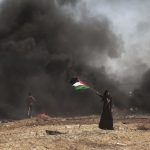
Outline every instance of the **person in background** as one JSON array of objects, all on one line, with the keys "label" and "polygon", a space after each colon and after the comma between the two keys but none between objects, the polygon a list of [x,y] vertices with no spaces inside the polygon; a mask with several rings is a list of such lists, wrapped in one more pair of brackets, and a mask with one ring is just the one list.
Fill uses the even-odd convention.
[{"label": "person in background", "polygon": [[113,124],[112,109],[112,98],[108,90],[105,90],[104,94],[102,95],[98,92],[97,91],[97,95],[101,97],[103,102],[103,108],[102,113],[100,118],[99,127],[100,128],[106,130],[111,130],[115,129],[113,128]]},{"label": "person in background", "polygon": [[28,111],[27,112],[27,116],[31,118],[32,117],[33,105],[36,100],[32,95],[30,91],[26,100]]}]

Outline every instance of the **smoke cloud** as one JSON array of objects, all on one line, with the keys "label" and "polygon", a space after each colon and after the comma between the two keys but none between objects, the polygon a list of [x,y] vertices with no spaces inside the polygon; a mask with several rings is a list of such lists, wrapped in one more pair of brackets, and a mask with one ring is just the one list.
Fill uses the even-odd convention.
[{"label": "smoke cloud", "polygon": [[150,105],[149,96],[150,98],[150,91],[149,93],[150,85],[150,70],[148,70],[143,76],[141,82],[141,83],[138,88],[136,88],[133,92],[132,96],[131,97],[131,105],[135,107],[135,106],[144,110],[149,111]]},{"label": "smoke cloud", "polygon": [[[128,103],[130,103],[133,107],[136,106],[140,108],[144,111],[149,111],[149,98],[148,100],[149,94],[148,95],[149,87],[148,89],[149,80],[148,73],[150,68],[150,64],[149,57],[150,53],[149,49],[150,45],[150,23],[149,19],[150,1],[146,0],[142,1],[138,0],[127,1],[113,0],[115,1],[107,0],[95,0],[91,1],[89,0],[87,5],[91,13],[98,16],[100,14],[104,14],[112,21],[114,31],[116,35],[121,36],[123,44],[122,52],[119,57],[114,59],[110,58],[105,65],[107,72],[111,78],[115,78],[122,83],[118,86],[123,90],[128,93],[133,91],[133,95],[130,98],[132,99],[127,99]],[[99,61],[95,60],[98,62],[94,62],[98,65]]]},{"label": "smoke cloud", "polygon": [[[118,82],[113,80],[108,76],[104,65],[107,61],[108,58],[117,58],[120,54],[120,39],[114,33],[111,27],[111,22],[102,14],[99,20],[95,16],[90,16],[87,12],[83,13],[83,10],[79,17],[74,15],[79,3],[78,1],[34,0],[5,0],[0,5],[0,84],[0,117],[6,117],[23,116],[25,109],[25,100],[29,91],[37,98],[36,109],[37,112],[47,112],[51,114],[64,114],[68,113],[75,114],[87,114],[100,112],[98,104],[99,104],[99,98],[91,91],[76,92],[69,83],[70,78],[74,76],[78,76],[89,84],[97,89],[101,89],[102,93],[105,89],[109,89],[113,95],[114,99],[116,105],[121,106],[126,105],[125,94],[117,88]],[[98,68],[92,65],[93,59],[99,59],[100,64]]]}]

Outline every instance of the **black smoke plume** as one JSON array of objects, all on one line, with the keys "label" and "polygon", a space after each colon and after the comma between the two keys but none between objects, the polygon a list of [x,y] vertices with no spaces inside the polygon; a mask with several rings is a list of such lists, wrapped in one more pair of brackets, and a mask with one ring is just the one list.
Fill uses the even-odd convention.
[{"label": "black smoke plume", "polygon": [[45,0],[4,0],[0,6],[0,88],[0,116],[4,117],[23,116],[25,108],[25,99],[29,91],[37,98],[36,108],[37,112],[47,112],[51,114],[69,113],[74,114],[87,114],[100,112],[98,104],[100,100],[95,94],[90,91],[83,91],[76,93],[69,83],[69,81],[72,76],[78,76],[92,86],[103,91],[107,88],[113,93],[116,104],[121,105],[124,100],[119,97],[124,97],[122,92],[121,92],[116,88],[117,82],[110,79],[107,75],[104,67],[97,68],[89,63],[98,55],[100,58],[100,66],[103,66],[107,57],[117,57],[119,53],[118,52],[119,46],[118,39],[112,31],[110,22],[103,16],[99,19],[82,13],[79,20],[74,18],[72,14],[68,13],[64,6],[72,7],[72,12],[75,7],[77,7],[72,0],[69,6],[69,1]]},{"label": "black smoke plume", "polygon": [[148,112],[150,111],[150,98],[149,100],[150,96],[150,70],[149,70],[143,75],[142,80],[140,86],[134,90],[132,95],[131,98],[131,105],[135,107],[139,108]]}]

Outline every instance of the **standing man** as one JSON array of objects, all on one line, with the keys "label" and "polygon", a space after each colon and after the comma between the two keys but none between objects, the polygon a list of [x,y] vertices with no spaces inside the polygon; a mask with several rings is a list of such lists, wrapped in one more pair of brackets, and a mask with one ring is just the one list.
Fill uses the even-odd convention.
[{"label": "standing man", "polygon": [[99,128],[106,130],[111,130],[115,129],[113,128],[113,124],[112,109],[112,98],[108,90],[106,90],[102,96],[98,91],[97,94],[98,95],[102,98],[103,104],[103,110],[101,116],[101,118],[99,124]]},{"label": "standing man", "polygon": [[26,100],[28,109],[27,115],[29,116],[27,117],[32,117],[32,115],[33,105],[36,100],[32,95],[30,91]]}]

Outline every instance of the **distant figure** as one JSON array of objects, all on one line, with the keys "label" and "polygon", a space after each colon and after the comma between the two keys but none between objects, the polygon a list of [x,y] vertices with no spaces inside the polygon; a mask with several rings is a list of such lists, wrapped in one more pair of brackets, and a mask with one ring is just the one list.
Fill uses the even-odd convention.
[{"label": "distant figure", "polygon": [[29,93],[27,99],[26,99],[28,110],[27,115],[29,116],[27,117],[32,117],[32,115],[33,105],[36,100],[35,99],[31,94],[32,93]]},{"label": "distant figure", "polygon": [[115,129],[113,128],[113,124],[112,109],[112,98],[108,90],[106,90],[102,96],[98,91],[97,94],[98,95],[102,98],[103,103],[104,102],[103,106],[103,110],[101,116],[101,118],[99,124],[99,128],[107,130],[111,130]]}]

